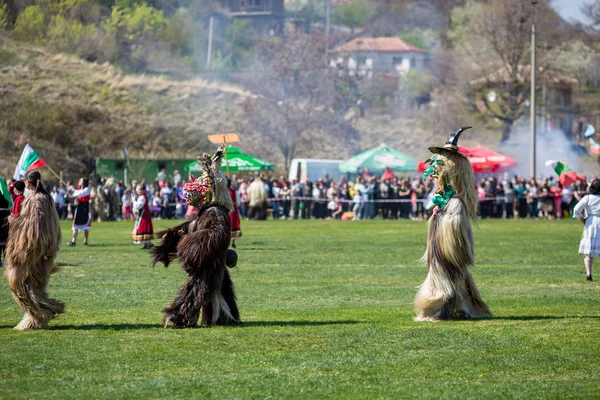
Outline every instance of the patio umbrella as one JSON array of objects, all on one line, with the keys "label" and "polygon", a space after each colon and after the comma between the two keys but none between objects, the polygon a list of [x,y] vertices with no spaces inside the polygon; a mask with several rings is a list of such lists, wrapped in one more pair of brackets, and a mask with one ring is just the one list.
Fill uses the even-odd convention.
[{"label": "patio umbrella", "polygon": [[475,146],[470,150],[472,155],[470,161],[473,166],[475,172],[496,172],[503,169],[508,169],[516,166],[517,162],[515,159],[505,156],[483,146]]},{"label": "patio umbrella", "polygon": [[[231,172],[258,172],[270,170],[274,170],[274,165],[256,157],[243,153],[237,148],[229,145],[227,148],[228,165]],[[196,161],[186,164],[186,170],[191,173],[198,173],[202,171]],[[226,171],[227,167],[224,158],[222,165],[222,171]]]},{"label": "patio umbrella", "polygon": [[339,167],[340,171],[344,173],[357,173],[361,169],[368,169],[372,172],[377,173],[381,173],[387,168],[394,172],[408,172],[415,171],[417,166],[416,160],[410,157],[405,154],[390,148],[384,143],[377,147],[358,154],[341,163]]},{"label": "patio umbrella", "polygon": [[[503,169],[511,168],[517,165],[517,161],[516,160],[496,152],[483,146],[476,146],[470,149],[460,146],[459,147],[460,151],[471,155],[468,158],[472,166],[475,173],[495,173]],[[418,164],[419,171],[425,171],[425,166],[423,161]]]}]

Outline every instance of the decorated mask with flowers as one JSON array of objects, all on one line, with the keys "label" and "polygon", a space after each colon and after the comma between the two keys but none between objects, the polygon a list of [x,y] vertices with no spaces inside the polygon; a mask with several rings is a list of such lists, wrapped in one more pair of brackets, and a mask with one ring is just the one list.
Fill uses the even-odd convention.
[{"label": "decorated mask with flowers", "polygon": [[212,180],[206,172],[203,175],[196,179],[190,174],[190,182],[185,184],[181,190],[187,204],[198,208],[208,204],[211,202],[213,193],[213,185]]}]

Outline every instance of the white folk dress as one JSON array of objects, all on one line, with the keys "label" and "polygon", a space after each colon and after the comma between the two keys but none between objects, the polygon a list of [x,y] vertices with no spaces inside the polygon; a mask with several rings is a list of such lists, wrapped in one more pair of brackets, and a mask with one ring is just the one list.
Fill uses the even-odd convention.
[{"label": "white folk dress", "polygon": [[600,195],[586,195],[578,202],[574,209],[574,218],[587,217],[587,219],[584,225],[583,236],[580,245],[579,254],[595,257],[600,255]]}]

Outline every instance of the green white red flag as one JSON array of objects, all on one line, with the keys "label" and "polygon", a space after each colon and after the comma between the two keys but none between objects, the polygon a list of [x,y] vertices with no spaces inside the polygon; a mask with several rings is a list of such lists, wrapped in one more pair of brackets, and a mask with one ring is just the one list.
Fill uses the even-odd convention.
[{"label": "green white red flag", "polygon": [[13,205],[13,201],[7,186],[6,183],[4,176],[0,176],[0,196],[4,197],[7,202],[9,206],[11,209]]},{"label": "green white red flag", "polygon": [[585,178],[574,171],[567,165],[560,161],[550,160],[546,162],[546,166],[551,166],[559,177],[559,182],[565,186],[569,186],[576,181],[580,181],[585,182]]},{"label": "green white red flag", "polygon": [[13,179],[18,180],[22,179],[28,171],[34,170],[43,167],[47,165],[43,159],[35,152],[29,144],[27,144],[24,149],[19,160],[14,172]]}]

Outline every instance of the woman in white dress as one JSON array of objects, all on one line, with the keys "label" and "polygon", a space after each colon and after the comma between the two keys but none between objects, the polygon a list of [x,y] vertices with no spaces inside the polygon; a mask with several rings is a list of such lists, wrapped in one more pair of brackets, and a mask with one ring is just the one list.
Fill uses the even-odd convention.
[{"label": "woman in white dress", "polygon": [[594,180],[590,185],[589,190],[589,194],[583,197],[577,204],[574,209],[574,216],[584,223],[583,237],[580,244],[579,253],[584,255],[584,262],[586,269],[586,277],[588,281],[592,281],[592,269],[593,257],[600,256],[600,180]]}]

